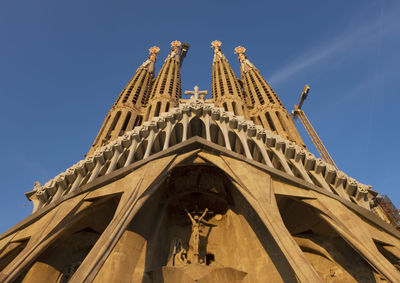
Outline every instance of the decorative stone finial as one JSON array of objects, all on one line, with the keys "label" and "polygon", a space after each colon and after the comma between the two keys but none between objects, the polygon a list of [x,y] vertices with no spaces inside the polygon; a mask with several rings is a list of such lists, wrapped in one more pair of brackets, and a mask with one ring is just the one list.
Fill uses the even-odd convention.
[{"label": "decorative stone finial", "polygon": [[243,46],[239,46],[234,49],[235,52],[233,53],[238,54],[238,59],[240,62],[244,62],[246,60],[245,51],[246,53],[246,48],[242,47]]},{"label": "decorative stone finial", "polygon": [[181,45],[181,42],[177,40],[176,40],[172,42],[171,43],[172,51],[176,51],[177,55],[178,53],[178,49]]},{"label": "decorative stone finial", "polygon": [[150,60],[154,62],[156,61],[156,55],[160,52],[160,48],[156,46],[152,46],[154,47],[149,48],[149,54],[150,52],[149,59]]},{"label": "decorative stone finial", "polygon": [[220,51],[220,47],[222,44],[222,42],[217,40],[215,40],[211,42],[211,47],[214,48],[214,53],[218,53],[216,52]]},{"label": "decorative stone finial", "polygon": [[177,40],[176,40],[172,42],[171,43],[171,47],[177,47],[181,46],[181,42]]}]

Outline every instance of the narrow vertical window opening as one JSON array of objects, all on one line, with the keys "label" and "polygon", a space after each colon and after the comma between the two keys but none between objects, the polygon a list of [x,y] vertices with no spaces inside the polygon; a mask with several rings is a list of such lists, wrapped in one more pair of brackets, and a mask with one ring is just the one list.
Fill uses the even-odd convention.
[{"label": "narrow vertical window opening", "polygon": [[269,126],[272,131],[276,131],[276,129],[272,119],[268,111],[267,113],[266,111],[265,116],[268,122]]},{"label": "narrow vertical window opening", "polygon": [[286,125],[281,116],[280,117],[280,113],[278,111],[274,112],[276,113],[276,117],[277,116],[284,131],[286,131]]},{"label": "narrow vertical window opening", "polygon": [[159,101],[158,103],[157,101],[156,108],[154,113],[154,117],[158,117],[159,115],[161,106],[161,102]]},{"label": "narrow vertical window opening", "polygon": [[126,131],[128,125],[131,117],[131,112],[128,112],[125,119],[124,123],[121,129],[121,131]]}]

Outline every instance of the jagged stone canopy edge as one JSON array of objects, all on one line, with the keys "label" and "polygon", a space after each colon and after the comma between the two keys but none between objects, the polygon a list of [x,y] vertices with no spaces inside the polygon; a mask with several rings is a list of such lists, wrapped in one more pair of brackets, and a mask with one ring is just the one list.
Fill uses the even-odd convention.
[{"label": "jagged stone canopy edge", "polygon": [[4,238],[13,233],[29,225],[53,209],[61,203],[80,194],[95,190],[97,188],[102,187],[133,172],[137,169],[148,163],[169,155],[175,154],[178,152],[182,154],[191,151],[196,150],[210,152],[216,154],[222,154],[243,161],[264,171],[279,179],[282,179],[289,183],[294,184],[302,188],[312,190],[337,200],[359,215],[383,229],[400,240],[400,233],[393,227],[380,219],[373,213],[357,205],[334,194],[326,191],[317,186],[295,177],[256,161],[250,160],[242,155],[234,152],[214,143],[208,141],[203,138],[197,136],[191,138],[184,142],[175,145],[164,151],[161,151],[145,159],[137,161],[126,167],[118,169],[107,175],[100,176],[94,181],[81,186],[78,190],[71,194],[65,195],[63,197],[40,209],[15,226],[0,235],[0,239]]},{"label": "jagged stone canopy edge", "polygon": [[[300,171],[304,170],[309,173],[320,175],[330,183],[340,183],[350,196],[354,195],[360,199],[370,191],[370,187],[360,183],[321,159],[315,157],[312,153],[290,141],[285,139],[242,117],[206,102],[202,99],[192,97],[191,99],[151,120],[146,122],[96,150],[93,154],[80,161],[55,177],[42,186],[36,182],[33,190],[25,194],[34,204],[33,212],[78,189],[82,181],[85,177],[88,183],[93,182],[98,176],[101,166],[110,162],[109,167],[105,175],[112,173],[116,169],[116,164],[120,155],[125,150],[129,150],[133,143],[136,143],[135,151],[141,143],[152,138],[152,142],[148,143],[143,158],[145,159],[152,155],[151,149],[152,143],[156,137],[169,124],[171,133],[173,128],[184,118],[188,118],[186,126],[193,117],[207,116],[219,126],[223,130],[233,131],[241,141],[244,147],[249,147],[245,139],[253,139],[261,151],[268,150],[277,156],[285,171],[290,175],[294,176],[289,164],[293,165],[294,160],[301,161],[296,166],[302,167]],[[263,157],[267,165],[273,168],[272,164],[265,153]],[[303,179],[314,185],[313,181],[303,172]],[[244,156],[251,160],[252,156],[245,152]],[[369,209],[369,203],[364,203],[363,207]],[[123,167],[131,165],[126,163]],[[346,200],[347,196],[342,195]]]}]

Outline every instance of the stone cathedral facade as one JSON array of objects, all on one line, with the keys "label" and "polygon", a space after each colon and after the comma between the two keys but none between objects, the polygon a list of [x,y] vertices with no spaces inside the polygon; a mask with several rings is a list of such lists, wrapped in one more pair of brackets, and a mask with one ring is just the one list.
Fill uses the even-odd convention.
[{"label": "stone cathedral facade", "polygon": [[181,80],[182,44],[174,40],[171,50],[156,77],[154,66],[160,48],[152,47],[148,57],[116,99],[86,157],[43,185],[37,182],[27,196],[33,203],[33,214],[0,235],[0,282],[400,282],[400,233],[385,221],[384,216],[374,204],[377,193],[308,152],[290,116],[276,94],[258,70],[247,58],[243,46],[235,49],[240,62],[240,79],[236,76],[221,49],[221,42],[213,41],[211,99],[205,99],[205,92],[195,87],[190,99],[182,99]]}]

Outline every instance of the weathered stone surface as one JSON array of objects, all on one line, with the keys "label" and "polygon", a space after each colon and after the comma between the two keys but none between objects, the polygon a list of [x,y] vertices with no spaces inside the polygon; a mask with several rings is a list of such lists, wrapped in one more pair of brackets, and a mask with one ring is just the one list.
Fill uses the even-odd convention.
[{"label": "weathered stone surface", "polygon": [[180,42],[173,41],[171,50],[157,78],[153,80],[157,47],[151,47],[149,56],[122,92],[106,117],[99,133],[86,157],[42,186],[38,182],[26,196],[34,202],[34,213],[0,236],[0,282],[300,282],[398,282],[400,277],[400,233],[373,213],[375,194],[368,186],[361,184],[307,151],[288,114],[277,96],[244,54],[244,47],[237,48],[241,65],[241,82],[237,79],[221,50],[221,42],[214,41],[212,100],[204,100],[205,93],[195,88],[188,100],[180,99]]}]

